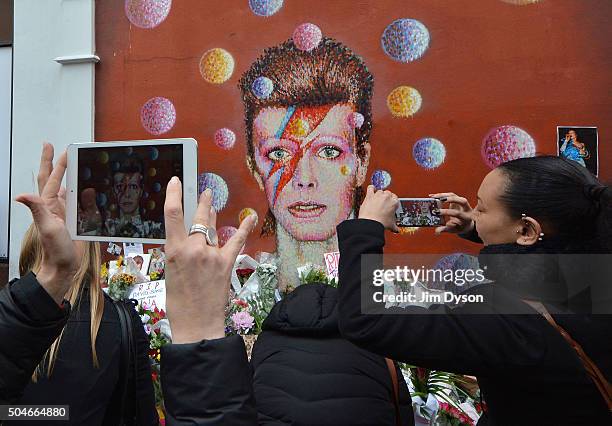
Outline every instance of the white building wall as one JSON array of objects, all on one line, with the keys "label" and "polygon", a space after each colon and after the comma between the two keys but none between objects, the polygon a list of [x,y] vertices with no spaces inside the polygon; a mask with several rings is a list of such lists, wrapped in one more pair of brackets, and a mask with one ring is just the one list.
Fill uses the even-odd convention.
[{"label": "white building wall", "polygon": [[[56,154],[62,152],[69,143],[94,140],[94,63],[90,60],[82,59],[86,62],[61,64],[55,60],[59,57],[90,57],[95,53],[94,32],[94,0],[19,0],[14,2],[14,21],[13,116],[11,190],[11,200],[20,193],[36,191],[36,177],[42,141],[48,141],[56,147]],[[22,238],[31,221],[31,215],[26,207],[11,201],[10,220],[9,279],[18,276],[18,258]]]}]

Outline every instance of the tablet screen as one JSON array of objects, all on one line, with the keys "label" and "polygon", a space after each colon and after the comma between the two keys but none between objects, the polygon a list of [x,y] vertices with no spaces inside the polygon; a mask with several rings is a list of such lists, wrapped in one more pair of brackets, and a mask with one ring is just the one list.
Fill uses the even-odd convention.
[{"label": "tablet screen", "polygon": [[173,175],[184,181],[183,166],[183,147],[180,143],[169,145],[150,145],[90,148],[78,148],[77,219],[77,236],[119,237],[155,239],[165,239],[164,218],[164,206],[166,186]]}]

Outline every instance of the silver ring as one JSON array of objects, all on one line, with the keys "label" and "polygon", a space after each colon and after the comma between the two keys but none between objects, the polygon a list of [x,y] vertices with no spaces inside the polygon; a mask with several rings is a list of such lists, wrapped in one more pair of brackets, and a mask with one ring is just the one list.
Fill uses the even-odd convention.
[{"label": "silver ring", "polygon": [[215,229],[201,224],[193,224],[190,229],[189,235],[196,233],[200,233],[204,235],[207,244],[211,246],[218,246],[218,239],[217,234]]}]

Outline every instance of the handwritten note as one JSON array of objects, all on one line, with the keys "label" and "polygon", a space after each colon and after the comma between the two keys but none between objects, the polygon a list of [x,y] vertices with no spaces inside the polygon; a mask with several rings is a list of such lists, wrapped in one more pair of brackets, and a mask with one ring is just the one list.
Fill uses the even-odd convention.
[{"label": "handwritten note", "polygon": [[338,252],[330,252],[324,254],[324,258],[327,272],[328,276],[332,278],[338,278],[338,269],[340,253]]},{"label": "handwritten note", "polygon": [[152,310],[156,307],[159,309],[166,309],[166,295],[165,280],[161,280],[159,281],[146,282],[134,285],[134,286],[129,294],[128,298],[137,300],[140,306],[146,309]]}]

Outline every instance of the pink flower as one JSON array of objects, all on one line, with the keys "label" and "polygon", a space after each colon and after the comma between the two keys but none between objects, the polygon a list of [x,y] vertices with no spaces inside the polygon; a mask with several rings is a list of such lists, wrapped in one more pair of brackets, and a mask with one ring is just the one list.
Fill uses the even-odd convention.
[{"label": "pink flower", "polygon": [[231,315],[232,325],[234,329],[238,332],[242,331],[246,332],[253,327],[254,323],[254,319],[248,312],[244,311],[240,311],[235,313]]}]

